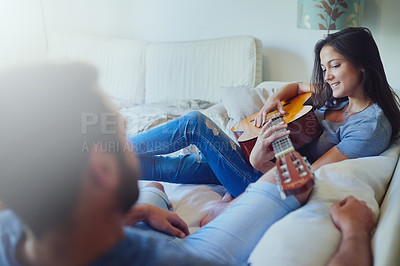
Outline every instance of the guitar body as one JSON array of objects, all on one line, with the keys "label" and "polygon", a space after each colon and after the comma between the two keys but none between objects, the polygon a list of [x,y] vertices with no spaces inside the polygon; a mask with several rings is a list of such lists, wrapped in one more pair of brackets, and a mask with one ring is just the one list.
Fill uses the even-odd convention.
[{"label": "guitar body", "polygon": [[[314,182],[314,175],[310,165],[306,158],[301,156],[295,149],[303,146],[321,135],[322,130],[314,113],[311,105],[305,105],[306,101],[310,98],[311,93],[305,93],[282,103],[285,115],[280,114],[277,110],[267,114],[267,120],[272,119],[270,127],[282,122],[286,123],[291,132],[290,136],[286,135],[275,140],[271,143],[276,159],[276,181],[283,200],[286,196],[301,193],[313,186]],[[251,116],[243,120],[231,130],[236,133],[239,143],[248,160],[252,149],[254,146],[261,129],[255,126],[254,120],[258,113],[256,113]],[[286,130],[282,129],[273,134]]]},{"label": "guitar body", "polygon": [[[282,103],[284,111],[286,112],[283,118],[284,123],[288,125],[287,129],[291,131],[290,138],[295,149],[297,149],[309,143],[314,139],[318,137],[322,134],[322,129],[312,109],[312,105],[305,105],[305,104],[311,95],[311,92],[302,94]],[[258,113],[257,112],[243,120],[232,128],[233,131],[245,155],[248,159],[251,152],[254,146],[261,129],[261,128],[254,126],[254,120]],[[268,119],[278,113],[278,111],[272,111],[267,116]]]}]

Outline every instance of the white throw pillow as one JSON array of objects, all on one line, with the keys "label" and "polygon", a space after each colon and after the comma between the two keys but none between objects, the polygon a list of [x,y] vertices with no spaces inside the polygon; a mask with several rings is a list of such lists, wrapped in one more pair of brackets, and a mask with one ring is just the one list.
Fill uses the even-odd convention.
[{"label": "white throw pillow", "polygon": [[274,93],[281,87],[285,85],[294,82],[278,81],[264,81],[255,88],[249,87],[221,87],[221,94],[222,102],[226,110],[230,119],[231,120],[229,124],[234,125],[239,122],[243,119],[257,112],[261,109],[265,102],[268,97]]},{"label": "white throw pillow", "polygon": [[355,159],[350,159],[335,163],[325,165],[316,171],[315,185],[314,190],[308,203],[297,210],[292,212],[271,226],[255,248],[249,259],[252,265],[293,265],[316,266],[325,265],[335,252],[340,240],[340,233],[330,219],[329,209],[333,203],[341,200],[350,195],[365,201],[372,210],[376,218],[379,211],[379,206],[396,165],[400,149],[400,144],[393,144],[388,150],[378,156],[366,157]]},{"label": "white throw pillow", "polygon": [[236,123],[260,110],[268,97],[268,93],[266,90],[259,88],[237,87],[221,87],[222,102],[224,106],[227,111],[229,118]]}]

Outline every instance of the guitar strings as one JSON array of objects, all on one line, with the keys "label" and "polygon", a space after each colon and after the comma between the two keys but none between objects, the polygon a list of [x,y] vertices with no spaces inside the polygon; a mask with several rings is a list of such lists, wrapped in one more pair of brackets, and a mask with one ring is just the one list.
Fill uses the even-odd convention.
[{"label": "guitar strings", "polygon": [[[285,153],[285,151],[290,151],[293,149],[293,145],[288,135],[285,136],[280,138],[272,142],[272,146],[275,154],[277,155],[278,154]],[[278,124],[283,121],[283,120],[282,116],[278,114],[275,114],[271,117],[272,121],[270,127]],[[281,132],[282,132],[286,129],[282,129],[275,132],[273,133],[275,134]]]}]

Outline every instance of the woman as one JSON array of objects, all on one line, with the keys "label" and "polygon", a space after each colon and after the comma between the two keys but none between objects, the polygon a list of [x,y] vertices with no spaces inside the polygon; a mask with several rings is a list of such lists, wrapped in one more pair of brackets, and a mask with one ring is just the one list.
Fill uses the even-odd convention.
[{"label": "woman", "polygon": [[[238,146],[206,117],[198,112],[193,112],[177,120],[131,138],[142,165],[142,176],[146,179],[182,183],[195,183],[222,184],[233,197],[240,195],[250,183],[255,181],[264,173],[271,169],[273,165],[270,161],[274,156],[273,151],[269,149],[271,142],[290,133],[286,131],[274,134],[278,130],[286,128],[284,124],[269,127],[270,122],[266,122],[266,114],[273,109],[282,110],[281,101],[309,91],[313,92],[312,100],[316,108],[315,112],[324,130],[320,137],[301,149],[300,153],[307,156],[314,170],[325,164],[341,161],[345,159],[377,155],[384,151],[396,137],[400,127],[400,115],[397,98],[387,81],[377,46],[369,30],[365,28],[348,28],[328,36],[316,44],[312,84],[295,83],[283,87],[269,98],[256,119],[256,125],[263,127],[251,154],[249,164]],[[176,158],[155,156],[172,152],[180,149],[190,144],[195,144],[202,154],[181,156]]]},{"label": "woman", "polygon": [[269,98],[256,120],[258,124],[264,122],[266,113],[274,108],[283,109],[279,100],[285,100],[298,94],[313,90],[312,101],[317,109],[316,114],[324,129],[323,135],[300,151],[313,163],[312,167],[316,169],[325,164],[340,161],[347,158],[353,158],[376,155],[386,149],[390,141],[396,137],[399,130],[400,118],[398,106],[396,101],[397,97],[393,92],[387,81],[377,47],[369,31],[364,28],[349,28],[330,35],[325,39],[318,42],[315,48],[315,57],[312,87],[308,84],[295,84],[284,87],[276,94]]}]

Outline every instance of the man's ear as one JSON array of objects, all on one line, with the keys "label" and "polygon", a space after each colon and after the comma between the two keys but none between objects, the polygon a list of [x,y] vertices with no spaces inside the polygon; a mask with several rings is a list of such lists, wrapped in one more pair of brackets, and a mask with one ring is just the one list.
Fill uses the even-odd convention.
[{"label": "man's ear", "polygon": [[107,152],[95,148],[91,148],[89,155],[89,163],[90,175],[94,183],[102,187],[109,188],[116,188],[118,185],[118,181],[119,171],[117,158],[114,154]]}]

